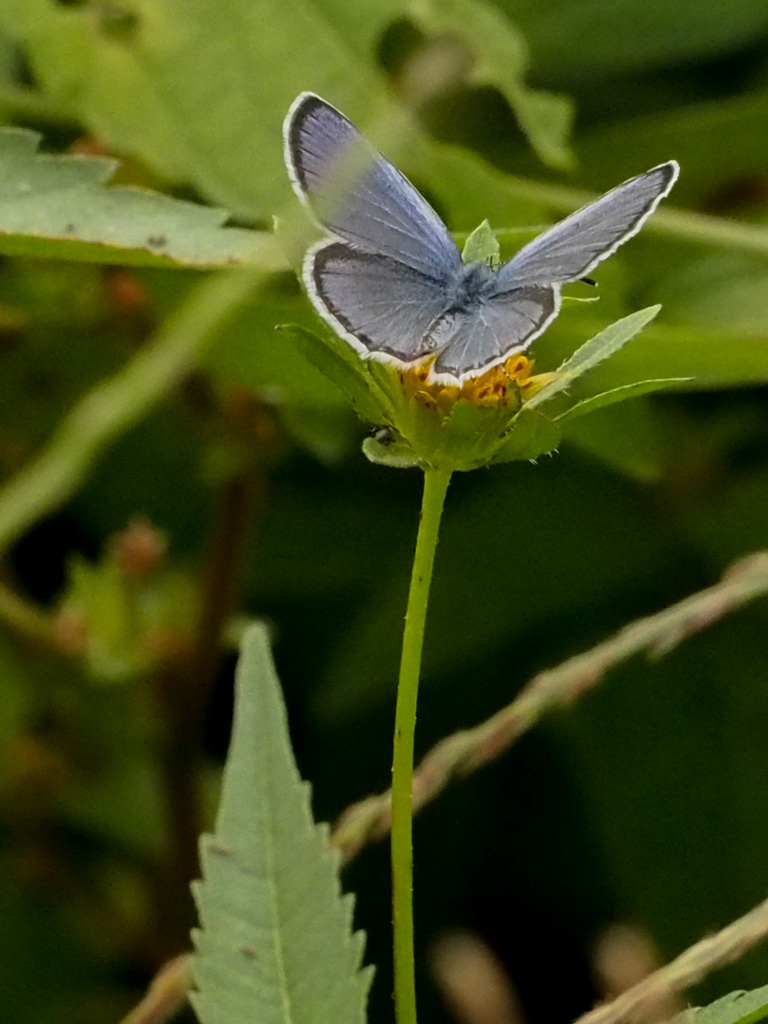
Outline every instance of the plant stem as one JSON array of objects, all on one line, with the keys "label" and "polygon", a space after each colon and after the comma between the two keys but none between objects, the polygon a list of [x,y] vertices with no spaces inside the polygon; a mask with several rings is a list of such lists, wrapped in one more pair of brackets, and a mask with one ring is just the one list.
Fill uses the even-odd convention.
[{"label": "plant stem", "polygon": [[393,902],[395,1007],[396,1024],[416,1024],[413,924],[412,803],[412,787],[417,699],[426,615],[435,554],[444,501],[451,474],[447,470],[427,469],[424,473],[424,490],[405,621],[399,678],[394,737],[392,777],[392,828],[391,835]]},{"label": "plant stem", "polygon": [[60,654],[54,635],[52,616],[4,582],[0,581],[0,621],[13,629],[23,638],[48,650],[52,648]]}]

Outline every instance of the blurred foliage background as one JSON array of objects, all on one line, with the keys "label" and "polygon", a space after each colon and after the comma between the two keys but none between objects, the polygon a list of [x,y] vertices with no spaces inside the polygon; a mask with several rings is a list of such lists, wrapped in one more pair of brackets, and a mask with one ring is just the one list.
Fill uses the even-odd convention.
[{"label": "blurred foliage background", "polygon": [[[683,169],[675,192],[638,237],[598,270],[599,302],[571,303],[533,352],[542,371],[619,315],[657,301],[665,305],[655,323],[595,375],[601,388],[647,377],[694,377],[684,392],[636,400],[574,423],[556,457],[469,474],[452,484],[435,575],[418,733],[418,750],[504,706],[534,672],[592,645],[633,617],[654,611],[714,581],[733,559],[766,545],[768,490],[768,7],[756,0],[295,0],[0,0],[0,116],[43,133],[46,152],[119,155],[118,179],[230,210],[237,226],[262,229],[294,208],[281,150],[281,120],[298,91],[316,90],[384,144],[393,103],[410,116],[409,144],[387,149],[458,233],[488,217],[509,251],[536,229],[633,174],[674,157]],[[165,959],[187,948],[197,833],[210,823],[230,723],[233,624],[244,614],[270,619],[301,771],[313,783],[317,817],[333,820],[352,801],[387,787],[398,646],[419,500],[420,474],[369,466],[359,452],[364,431],[332,388],[273,327],[316,323],[291,274],[276,274],[226,315],[214,315],[199,272],[5,258],[0,266],[0,531],[5,542],[0,599],[0,1016],[10,1024],[118,1021]],[[448,1018],[428,969],[429,954],[447,928],[472,929],[495,950],[513,980],[530,1023],[568,1021],[601,995],[594,944],[617,921],[640,929],[664,960],[765,897],[768,857],[766,606],[757,602],[651,665],[637,661],[614,671],[598,692],[541,725],[501,760],[443,794],[416,823],[416,912],[423,1024]],[[210,342],[174,375],[147,361],[119,392],[132,409],[108,432],[96,417],[61,435],[63,418],[95,388],[140,358],[154,337],[200,322],[208,308]],[[385,844],[365,850],[346,874],[377,970],[370,1021],[391,1020],[389,868]],[[758,950],[692,998],[766,983],[768,952]],[[36,456],[58,442],[47,492],[35,483]],[[66,486],[55,471],[70,459],[80,467]]]}]

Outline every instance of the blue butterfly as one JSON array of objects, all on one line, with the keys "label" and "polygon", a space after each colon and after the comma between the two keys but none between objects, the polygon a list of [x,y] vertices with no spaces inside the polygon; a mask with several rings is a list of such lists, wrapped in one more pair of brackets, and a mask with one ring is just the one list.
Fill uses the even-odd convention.
[{"label": "blue butterfly", "polygon": [[638,231],[675,184],[680,168],[671,160],[629,180],[542,233],[499,267],[477,262],[465,264],[446,226],[416,188],[362,136],[343,114],[316,95],[304,92],[292,104],[284,125],[285,158],[294,189],[331,235],[309,249],[304,259],[303,276],[308,293],[319,314],[363,356],[407,368],[432,357],[430,380],[460,384],[526,349],[559,314],[562,284],[580,280]]}]

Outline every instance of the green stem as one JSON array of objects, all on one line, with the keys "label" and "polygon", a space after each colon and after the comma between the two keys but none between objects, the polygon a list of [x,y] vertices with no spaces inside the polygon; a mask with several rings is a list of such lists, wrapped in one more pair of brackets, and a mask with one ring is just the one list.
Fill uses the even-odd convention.
[{"label": "green stem", "polygon": [[424,474],[424,490],[405,621],[398,687],[392,769],[392,817],[391,840],[393,895],[395,1010],[397,1024],[416,1024],[413,924],[412,805],[412,786],[417,698],[426,615],[435,554],[444,501],[451,474],[447,470],[427,469]]}]

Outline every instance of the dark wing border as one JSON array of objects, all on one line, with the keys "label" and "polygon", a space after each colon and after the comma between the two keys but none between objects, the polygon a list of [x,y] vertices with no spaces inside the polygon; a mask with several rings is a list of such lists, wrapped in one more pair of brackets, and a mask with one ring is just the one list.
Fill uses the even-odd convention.
[{"label": "dark wing border", "polygon": [[361,340],[362,331],[355,332],[351,323],[338,308],[333,307],[326,296],[319,290],[316,275],[317,267],[322,268],[322,260],[331,258],[334,254],[343,255],[357,262],[399,268],[412,278],[418,278],[427,287],[432,284],[436,290],[435,319],[441,314],[442,298],[441,283],[399,263],[389,256],[362,251],[337,238],[333,237],[321,240],[307,250],[303,261],[302,276],[305,287],[316,310],[323,320],[328,324],[363,357],[405,369],[420,363],[433,351],[427,341],[431,334],[431,322],[419,338],[424,342],[424,350],[408,358],[380,347],[380,343],[370,338],[370,346]]}]

